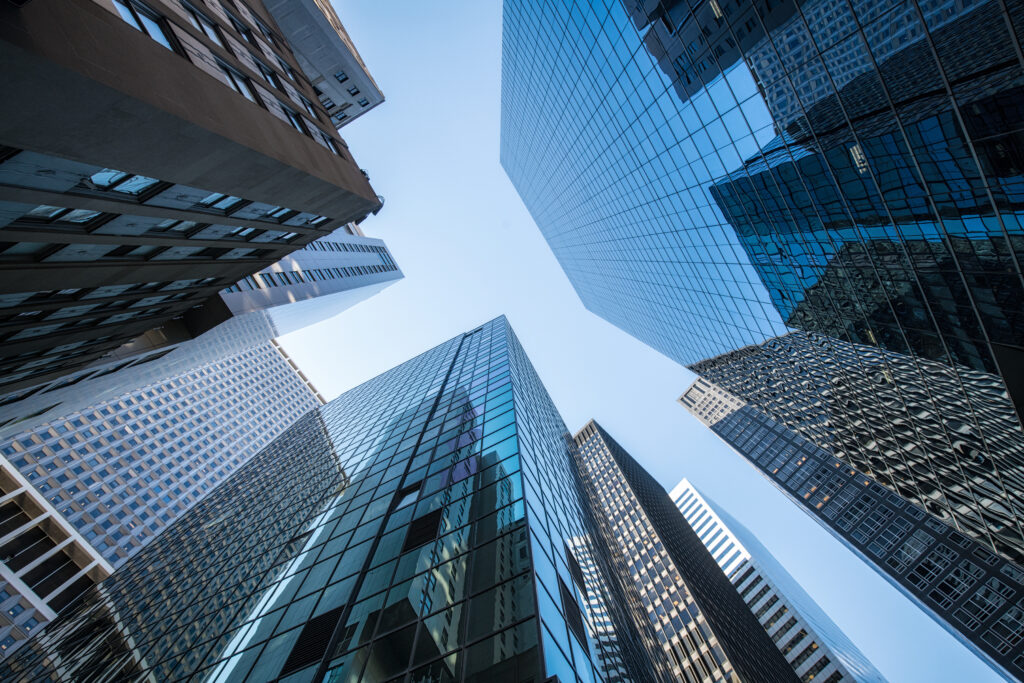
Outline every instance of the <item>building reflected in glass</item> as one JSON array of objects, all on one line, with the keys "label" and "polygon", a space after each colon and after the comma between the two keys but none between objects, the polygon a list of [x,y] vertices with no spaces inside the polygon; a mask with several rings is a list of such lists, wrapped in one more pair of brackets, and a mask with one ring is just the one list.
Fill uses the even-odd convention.
[{"label": "building reflected in glass", "polygon": [[639,597],[615,577],[574,469],[571,437],[504,317],[448,341],[309,412],[100,585],[90,590],[2,664],[4,680],[142,680],[519,681],[659,681],[658,644],[638,626]]},{"label": "building reflected in glass", "polygon": [[1022,545],[1024,415],[1024,229],[1019,220],[1024,177],[1020,116],[1024,79],[1016,27],[1024,27],[1024,9],[1017,3],[910,0],[906,2],[796,0],[739,2],[508,0],[504,1],[501,162],[587,308],[699,374],[758,347],[756,381],[741,377],[727,388],[784,423],[818,433],[810,438],[1009,558],[1019,558]]},{"label": "building reflected in glass", "polygon": [[680,403],[755,467],[784,494],[882,576],[930,615],[937,623],[1010,680],[1024,676],[1024,568],[1001,557],[910,503],[856,469],[713,383],[700,377],[680,398]]}]

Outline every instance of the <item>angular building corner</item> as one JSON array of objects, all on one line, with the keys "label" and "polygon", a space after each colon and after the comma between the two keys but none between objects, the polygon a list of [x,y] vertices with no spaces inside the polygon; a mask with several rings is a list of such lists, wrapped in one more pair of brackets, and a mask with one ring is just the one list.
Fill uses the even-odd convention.
[{"label": "angular building corner", "polygon": [[307,413],[100,584],[89,589],[0,666],[0,677],[22,681],[192,677],[215,680],[311,678],[388,680],[409,673],[418,681],[522,681],[561,680],[660,681],[649,653],[656,651],[635,618],[640,600],[613,577],[573,464],[573,440],[504,317],[449,340]]},{"label": "angular building corner", "polygon": [[503,7],[501,163],[586,308],[714,382],[1010,560],[1024,562],[1024,343],[1024,229],[1018,216],[1022,171],[1018,109],[1024,104],[1018,3],[938,1],[879,4],[868,0],[751,2],[505,0]]},{"label": "angular building corner", "polygon": [[217,304],[218,292],[380,208],[381,202],[341,138],[294,53],[300,53],[261,2],[204,5],[161,0],[98,0],[72,3],[6,3],[0,6],[0,63],[7,80],[0,110],[0,227],[0,391],[16,394],[80,369],[201,304]]},{"label": "angular building corner", "polygon": [[618,560],[616,570],[634,583],[675,680],[798,681],[797,676],[763,630],[753,614],[673,504],[665,490],[598,424],[592,421],[576,434],[577,458],[588,495],[594,502],[608,543],[613,546]]},{"label": "angular building corner", "polygon": [[752,534],[684,478],[669,494],[678,509],[780,650],[801,680],[818,680],[828,683],[851,681],[867,683],[885,683],[885,679],[841,630]]},{"label": "angular building corner", "polygon": [[939,520],[795,432],[704,378],[700,378],[678,399],[685,408],[764,475],[772,484],[964,645],[1012,681],[1024,675],[1024,568],[1003,558],[978,542]]},{"label": "angular building corner", "polygon": [[105,400],[94,401],[70,411],[58,411],[40,424],[0,440],[0,656],[8,656],[95,583],[99,583],[158,536],[303,415],[324,404],[323,398],[277,342],[272,340],[177,374],[170,375]]}]

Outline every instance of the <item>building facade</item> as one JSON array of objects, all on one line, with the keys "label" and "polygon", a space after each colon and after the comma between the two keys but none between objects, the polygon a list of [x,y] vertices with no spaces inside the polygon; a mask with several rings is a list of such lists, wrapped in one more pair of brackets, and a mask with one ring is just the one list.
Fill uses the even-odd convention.
[{"label": "building facade", "polygon": [[651,654],[660,654],[630,615],[643,608],[613,580],[608,558],[601,550],[573,466],[572,439],[504,317],[448,341],[309,412],[100,585],[91,589],[4,663],[3,677],[13,680],[77,680],[84,677],[219,680],[324,679],[332,680],[539,681],[655,680]]},{"label": "building facade", "polygon": [[1024,677],[1024,569],[994,553],[981,544],[940,521],[805,438],[701,377],[680,397],[680,403],[762,473],[775,486],[889,582],[917,604],[962,643],[1011,680]]},{"label": "building facade", "polygon": [[60,416],[0,441],[0,453],[3,526],[0,547],[0,648],[5,657],[79,595],[128,560],[304,414],[322,405],[324,401],[278,344],[269,341],[244,352]]},{"label": "building facade", "polygon": [[[1021,560],[1020,468],[1024,465],[1024,345],[1024,280],[1021,269],[1024,230],[1018,222],[1019,128],[1021,49],[1010,27],[1021,10],[1016,3],[912,0],[883,7],[867,0],[838,5],[827,0],[767,2],[588,2],[507,0],[504,5],[501,163],[587,308],[701,375],[730,354],[812,340],[793,355],[760,354],[763,384],[808,390],[807,373],[842,367],[846,386],[859,386],[853,399],[834,386],[835,409],[815,394],[795,408],[809,429],[830,430],[853,411],[848,430],[818,444],[848,443],[864,472],[893,474],[883,482],[1014,560]],[[902,381],[875,391],[875,383],[898,375]],[[762,409],[754,394],[727,388]]]},{"label": "building facade", "polygon": [[956,370],[944,364],[804,332],[793,332],[758,345],[743,348],[690,366],[698,374],[796,432],[894,492],[1018,564],[1024,564],[1024,440],[1013,409],[997,376],[964,368]]},{"label": "building facade", "polygon": [[684,478],[669,494],[687,522],[751,610],[799,677],[804,681],[816,680],[832,683],[859,681],[884,683],[885,679],[837,626],[748,530],[711,502]]},{"label": "building facade", "polygon": [[384,101],[384,96],[328,0],[265,0],[265,4],[295,49],[295,55],[302,69],[309,77],[315,93],[333,122],[339,129]]},{"label": "building facade", "polygon": [[[116,349],[85,369],[0,398],[0,437],[26,430],[54,418],[122,395],[266,344],[271,340],[333,316],[379,292],[404,276],[384,243],[380,239],[366,237],[357,225],[351,224],[308,245],[273,264],[223,290],[183,316],[168,321]],[[213,327],[195,337],[196,330]]]},{"label": "building facade", "polygon": [[663,488],[593,420],[575,435],[579,467],[598,515],[607,520],[604,531],[620,558],[620,571],[634,581],[650,621],[672,667],[672,680],[696,683],[703,681],[794,681],[799,680],[757,621],[762,615],[752,613],[677,510]]},{"label": "building facade", "polygon": [[215,296],[223,289],[347,223],[377,210],[382,204],[341,139],[280,28],[261,2],[196,3],[167,0],[99,0],[43,7],[38,3],[6,4],[0,11],[0,53],[7,79],[0,120],[0,391],[11,392],[51,380],[90,364],[112,350]]}]

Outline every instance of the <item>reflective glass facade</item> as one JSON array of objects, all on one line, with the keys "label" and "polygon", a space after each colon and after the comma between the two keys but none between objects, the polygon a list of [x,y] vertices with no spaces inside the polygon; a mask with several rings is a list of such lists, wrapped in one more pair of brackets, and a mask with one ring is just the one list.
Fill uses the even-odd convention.
[{"label": "reflective glass facade", "polygon": [[[850,1],[617,0],[506,0],[503,32],[502,164],[587,308],[699,373],[741,348],[787,347],[794,331],[815,342],[803,352],[765,354],[759,370],[778,386],[806,388],[810,368],[843,368],[845,381],[827,387],[842,409],[829,408],[821,396],[797,390],[790,399],[806,424],[825,431],[844,421],[836,412],[859,413],[848,433],[828,437],[857,453],[866,472],[1005,554],[1020,558],[1023,491],[1017,473],[1024,464],[1024,280],[1021,275],[1024,229],[1019,222],[1022,156],[1019,108],[1024,77],[1017,35],[1024,24],[1024,4],[981,0]],[[844,395],[848,386],[862,387],[853,400]],[[753,392],[736,392],[763,409]]]},{"label": "reflective glass facade", "polygon": [[436,347],[305,415],[156,539],[6,661],[0,675],[11,680],[118,680],[543,681],[554,674],[563,682],[651,680],[653,666],[628,613],[640,603],[613,580],[573,468],[571,437],[503,317]]},{"label": "reflective glass facade", "polygon": [[704,681],[797,681],[796,675],[773,644],[749,608],[659,484],[593,420],[575,436],[579,464],[589,495],[596,505],[609,543],[615,546],[621,573],[632,579],[646,609],[647,616],[666,654],[673,680],[697,683]]},{"label": "reflective glass facade", "polygon": [[680,402],[804,510],[904,594],[913,600],[954,636],[1011,679],[1024,676],[1024,568],[998,556],[973,539],[953,529],[798,434],[705,379],[699,379],[680,397]]},{"label": "reflective glass facade", "polygon": [[993,375],[851,343],[830,340],[813,333],[795,332],[693,365],[698,374],[740,398],[928,512],[971,535],[1009,559],[1024,564],[1024,444],[1012,406],[1005,401],[1001,382]]}]

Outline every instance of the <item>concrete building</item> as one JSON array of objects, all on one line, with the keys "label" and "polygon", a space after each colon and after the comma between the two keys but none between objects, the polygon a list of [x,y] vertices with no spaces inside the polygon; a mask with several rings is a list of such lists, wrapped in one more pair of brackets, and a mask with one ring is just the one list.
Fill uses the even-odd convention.
[{"label": "concrete building", "polygon": [[838,627],[750,532],[709,500],[684,478],[669,494],[686,521],[694,531],[797,674],[803,681],[817,680],[825,683],[854,682],[884,683],[884,678]]},{"label": "concrete building", "polygon": [[342,141],[279,25],[260,2],[232,4],[175,2],[171,0],[96,0],[71,3],[5,3],[0,9],[0,65],[6,77],[0,121],[0,392],[18,391],[82,368],[127,342],[205,302],[225,288],[319,238],[380,208],[381,202]]},{"label": "concrete building", "polygon": [[333,8],[329,0],[265,0],[265,4],[295,49],[298,61],[309,78],[315,92],[334,123],[339,129],[384,101],[384,97]]},{"label": "concrete building", "polygon": [[671,671],[671,680],[699,683],[706,681],[798,681],[796,675],[757,621],[757,617],[748,607],[659,484],[593,420],[575,435],[578,469],[607,543],[615,549],[610,554],[618,559],[618,571],[633,582]]},{"label": "concrete building", "polygon": [[0,651],[9,654],[85,590],[107,576],[155,538],[300,417],[323,404],[323,399],[277,343],[267,342],[243,352],[102,401],[51,418],[0,442]]}]

